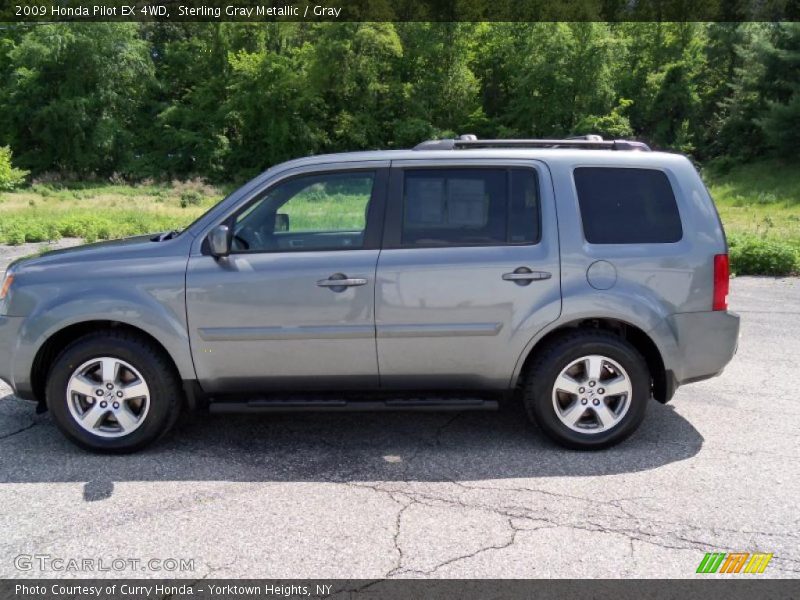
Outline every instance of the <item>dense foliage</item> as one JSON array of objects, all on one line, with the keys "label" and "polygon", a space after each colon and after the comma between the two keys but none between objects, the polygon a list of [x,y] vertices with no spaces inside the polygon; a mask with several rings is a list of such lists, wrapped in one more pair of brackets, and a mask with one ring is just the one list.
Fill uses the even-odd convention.
[{"label": "dense foliage", "polygon": [[800,136],[800,24],[746,23],[287,23],[276,24],[214,23],[64,23],[34,26],[7,26],[0,35],[0,144],[13,148],[16,164],[37,174],[54,173],[68,177],[186,177],[197,173],[217,180],[239,180],[282,160],[311,153],[372,148],[407,147],[427,138],[469,132],[488,137],[557,136],[591,132],[613,137],[636,136],[657,146],[688,152],[701,161],[719,157],[734,162],[772,153],[797,159]]}]

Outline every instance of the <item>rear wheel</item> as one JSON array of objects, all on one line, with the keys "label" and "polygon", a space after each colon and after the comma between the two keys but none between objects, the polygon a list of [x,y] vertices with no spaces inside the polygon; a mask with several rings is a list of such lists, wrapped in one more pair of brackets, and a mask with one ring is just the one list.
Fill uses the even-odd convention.
[{"label": "rear wheel", "polygon": [[603,331],[579,331],[559,338],[541,350],[529,368],[524,385],[524,401],[529,417],[536,422],[549,437],[564,446],[577,449],[600,449],[619,443],[633,433],[643,420],[650,395],[650,377],[646,362],[636,349],[622,338]]},{"label": "rear wheel", "polygon": [[171,427],[178,415],[181,403],[180,381],[168,359],[161,350],[145,339],[127,332],[106,331],[85,336],[70,344],[56,359],[50,370],[46,389],[47,405],[62,432],[71,440],[83,448],[95,451],[120,453],[136,451],[164,434]]}]

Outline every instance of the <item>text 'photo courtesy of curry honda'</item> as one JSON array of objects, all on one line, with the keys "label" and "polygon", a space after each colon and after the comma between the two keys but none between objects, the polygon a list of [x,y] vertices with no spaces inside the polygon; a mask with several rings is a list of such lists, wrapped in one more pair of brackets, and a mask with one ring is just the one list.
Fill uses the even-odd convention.
[{"label": "text 'photo courtesy of curry honda'", "polygon": [[727,310],[728,262],[726,238],[712,200],[692,163],[685,156],[651,151],[643,143],[587,136],[565,140],[482,140],[463,135],[457,139],[425,142],[410,150],[374,151],[306,157],[273,167],[228,196],[184,230],[83,246],[17,261],[7,268],[0,291],[0,376],[20,396],[45,406],[68,439],[89,450],[117,452],[135,451],[168,432],[181,410],[232,412],[495,409],[502,398],[523,403],[527,413],[550,438],[570,448],[600,449],[624,440],[641,424],[650,398],[667,403],[679,386],[718,375],[736,352],[740,318]]}]

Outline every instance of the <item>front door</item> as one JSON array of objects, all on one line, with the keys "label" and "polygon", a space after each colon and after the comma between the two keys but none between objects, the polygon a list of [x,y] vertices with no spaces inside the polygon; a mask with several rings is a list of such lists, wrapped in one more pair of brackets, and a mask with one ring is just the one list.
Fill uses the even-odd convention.
[{"label": "front door", "polygon": [[198,378],[204,390],[211,393],[281,389],[358,388],[379,386],[374,327],[374,284],[381,237],[382,210],[388,176],[387,162],[364,168],[326,166],[325,171],[302,172],[273,183],[229,216],[225,221],[233,232],[232,253],[220,259],[201,253],[191,255],[187,272],[187,310],[192,352]]},{"label": "front door", "polygon": [[532,161],[419,160],[393,161],[383,250],[379,258],[376,293],[376,329],[381,382],[385,387],[416,388],[502,389],[508,386],[517,360],[536,333],[559,316],[561,307],[559,251],[554,200],[549,173],[543,164]]}]

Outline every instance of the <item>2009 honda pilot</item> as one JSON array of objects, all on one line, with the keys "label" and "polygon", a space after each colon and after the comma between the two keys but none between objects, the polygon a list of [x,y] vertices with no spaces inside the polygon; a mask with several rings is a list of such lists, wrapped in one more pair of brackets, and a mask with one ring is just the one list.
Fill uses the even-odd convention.
[{"label": "2009 honda pilot", "polygon": [[45,404],[66,436],[87,449],[117,452],[136,450],[167,432],[182,407],[227,411],[495,408],[498,392],[521,398],[528,413],[548,436],[572,448],[602,448],[628,437],[642,421],[650,397],[666,403],[679,385],[718,375],[735,353],[740,319],[727,311],[728,267],[726,240],[715,207],[694,167],[684,156],[654,152],[639,142],[601,140],[595,136],[566,140],[482,140],[463,138],[425,142],[413,150],[363,152],[305,158],[277,165],[236,191],[181,232],[95,244],[19,261],[8,268],[0,293],[0,375],[19,396]]}]

